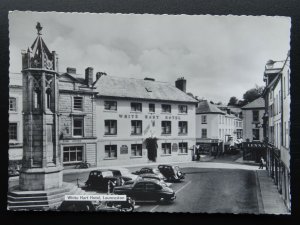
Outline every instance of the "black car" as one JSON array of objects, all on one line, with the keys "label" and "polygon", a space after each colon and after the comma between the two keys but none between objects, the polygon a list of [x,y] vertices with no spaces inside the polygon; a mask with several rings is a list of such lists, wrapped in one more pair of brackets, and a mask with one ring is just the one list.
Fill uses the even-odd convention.
[{"label": "black car", "polygon": [[182,172],[178,166],[166,165],[159,165],[158,168],[161,173],[166,177],[167,181],[176,182],[177,182],[185,178],[185,174]]},{"label": "black car", "polygon": [[132,173],[140,176],[143,174],[153,174],[157,176],[162,180],[166,180],[166,179],[163,175],[158,169],[154,168],[153,168],[146,167],[142,168],[139,170],[135,172]]},{"label": "black car", "polygon": [[113,185],[114,187],[116,186],[120,186],[124,184],[124,179],[123,181],[122,177],[115,177],[111,171],[101,170],[95,170],[90,172],[88,180],[85,183],[87,188],[91,188],[98,189],[106,191],[108,190],[108,187],[109,183]]},{"label": "black car", "polygon": [[156,180],[144,179],[138,179],[133,183],[114,188],[114,193],[117,194],[123,194],[128,196],[132,198],[136,201],[155,201],[159,202],[163,200],[163,201],[170,202],[174,200],[176,198],[175,193],[173,190],[160,182]]},{"label": "black car", "polygon": [[118,212],[123,210],[113,206],[107,206],[107,204],[93,204],[92,201],[63,201],[57,210],[60,211],[69,211],[73,212],[84,211],[91,212],[95,211],[100,212]]},{"label": "black car", "polygon": [[112,172],[113,176],[118,177],[122,177],[122,178],[124,181],[135,180],[138,176],[131,173],[130,172],[128,169],[124,168],[109,168],[108,170]]}]

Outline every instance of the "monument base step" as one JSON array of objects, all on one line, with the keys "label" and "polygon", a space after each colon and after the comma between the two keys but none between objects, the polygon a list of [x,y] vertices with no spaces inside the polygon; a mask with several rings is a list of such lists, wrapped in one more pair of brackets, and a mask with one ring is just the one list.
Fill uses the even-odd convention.
[{"label": "monument base step", "polygon": [[8,192],[8,207],[7,205],[8,210],[23,210],[21,211],[28,210],[50,210],[55,208],[59,206],[64,199],[66,194],[70,195],[79,193],[83,194],[84,192],[74,184],[70,183],[63,183],[63,185],[61,188],[51,189],[43,191],[22,191],[17,188],[19,187],[14,187],[14,189]]}]

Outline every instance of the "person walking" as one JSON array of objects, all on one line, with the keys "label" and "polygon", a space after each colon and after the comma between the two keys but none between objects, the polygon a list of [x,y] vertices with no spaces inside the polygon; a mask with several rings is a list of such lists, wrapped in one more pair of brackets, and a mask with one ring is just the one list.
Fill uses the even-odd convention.
[{"label": "person walking", "polygon": [[259,169],[263,169],[264,165],[264,160],[262,156],[260,159],[260,162]]}]

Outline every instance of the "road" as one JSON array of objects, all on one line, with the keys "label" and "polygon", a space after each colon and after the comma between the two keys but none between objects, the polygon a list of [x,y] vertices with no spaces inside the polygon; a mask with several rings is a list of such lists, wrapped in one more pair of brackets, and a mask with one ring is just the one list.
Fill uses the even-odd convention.
[{"label": "road", "polygon": [[[259,200],[257,196],[258,187],[256,181],[255,170],[229,169],[207,168],[195,168],[187,167],[182,170],[186,173],[186,177],[184,181],[180,183],[174,183],[170,186],[176,193],[177,198],[172,204],[142,203],[137,203],[136,211],[143,212],[168,212],[217,213],[259,213]],[[77,183],[76,179],[79,178],[79,184],[82,186],[87,179],[89,173],[87,172],[77,174],[69,174],[64,176],[64,181]],[[132,172],[137,168],[133,168]]]},{"label": "road", "polygon": [[[257,167],[234,163],[232,158],[224,158],[220,159],[215,159],[211,162],[189,163],[179,165],[186,174],[185,180],[180,183],[174,183],[170,186],[176,193],[176,198],[174,202],[170,204],[144,203],[137,203],[136,211],[143,212],[165,212],[218,213],[260,213],[261,198],[259,200],[259,186],[256,180],[256,171]],[[66,173],[63,177],[64,182],[71,182],[83,186],[89,175],[89,171],[80,171],[73,173]],[[10,186],[17,185],[18,180],[9,181]],[[128,169],[132,172],[137,170],[141,167],[132,167]],[[95,194],[100,193],[91,191],[89,194]]]},{"label": "road", "polygon": [[173,203],[165,205],[149,204],[144,204],[137,208],[136,211],[169,212],[216,213],[259,213],[259,208],[257,196],[257,188],[255,172],[251,171],[241,170],[213,169],[185,168],[183,172],[186,172],[186,178],[183,183],[173,184],[171,187],[176,193],[177,198]]}]

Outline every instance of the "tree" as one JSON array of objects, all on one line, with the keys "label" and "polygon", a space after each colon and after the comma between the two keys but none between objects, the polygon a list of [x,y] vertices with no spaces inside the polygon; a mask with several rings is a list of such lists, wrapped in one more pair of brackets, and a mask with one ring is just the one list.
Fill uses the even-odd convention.
[{"label": "tree", "polygon": [[232,96],[229,101],[227,105],[230,106],[237,106],[239,100],[234,96]]},{"label": "tree", "polygon": [[257,85],[255,85],[255,88],[253,88],[245,92],[243,96],[244,100],[244,104],[247,104],[251,102],[260,97],[264,89],[264,86],[260,87]]}]

